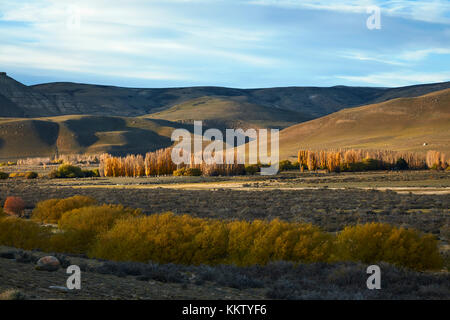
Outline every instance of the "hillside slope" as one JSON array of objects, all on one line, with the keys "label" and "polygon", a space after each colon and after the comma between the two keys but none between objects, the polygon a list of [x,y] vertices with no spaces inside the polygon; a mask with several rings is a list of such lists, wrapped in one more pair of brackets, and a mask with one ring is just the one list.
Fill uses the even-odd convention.
[{"label": "hillside slope", "polygon": [[133,118],[97,116],[75,116],[36,118],[31,119],[15,118],[10,119],[6,118],[0,119],[0,159],[13,159],[29,157],[51,157],[58,153],[63,154],[85,153],[96,154],[106,152],[118,155],[144,153],[172,145],[171,134],[174,128],[183,127],[192,131],[192,127],[163,120],[157,120]]},{"label": "hillside slope", "polygon": [[0,116],[5,117],[23,116],[27,117],[52,116],[79,114],[84,114],[108,116],[140,116],[165,110],[190,100],[205,97],[218,97],[222,99],[242,103],[248,103],[264,107],[301,112],[309,118],[315,118],[326,115],[344,108],[385,101],[393,98],[418,96],[435,91],[450,88],[450,82],[394,88],[350,87],[345,86],[323,87],[288,87],[253,89],[241,89],[217,87],[143,88],[132,88],[63,82],[42,84],[31,86],[24,85],[8,76],[4,73],[0,73],[0,94],[4,99],[0,98]]},{"label": "hillside slope", "polygon": [[129,88],[71,83],[52,83],[30,86],[34,90],[54,99],[57,105],[69,108],[70,100],[79,112],[75,113],[107,115],[132,116],[138,116],[161,111],[190,100],[205,97],[220,97],[224,99],[243,103],[244,102],[272,108],[295,111],[303,113],[311,118],[323,116],[347,107],[358,106],[376,102],[380,102],[395,98],[419,96],[434,91],[450,88],[450,82],[431,84],[394,88],[352,87],[345,86],[323,87],[286,87],[251,89],[243,89],[219,87],[201,87],[157,88],[152,89],[140,88]]},{"label": "hillside slope", "polygon": [[280,158],[296,157],[298,149],[368,148],[418,151],[437,150],[450,153],[450,88],[415,98],[400,98],[377,104],[368,105],[362,107],[345,109],[327,116],[289,127],[280,132]]},{"label": "hillside slope", "polygon": [[244,129],[251,128],[284,128],[311,119],[306,115],[297,112],[266,107],[244,102],[239,102],[220,97],[202,97],[187,101],[160,112],[151,114],[144,117],[155,119],[162,119],[184,123],[193,123],[194,120],[202,120],[205,125],[221,129],[232,128],[240,128]]}]

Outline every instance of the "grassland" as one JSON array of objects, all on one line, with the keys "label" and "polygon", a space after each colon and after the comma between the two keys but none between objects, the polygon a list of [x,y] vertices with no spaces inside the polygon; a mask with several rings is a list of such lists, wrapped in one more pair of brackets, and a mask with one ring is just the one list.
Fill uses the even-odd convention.
[{"label": "grassland", "polygon": [[[449,253],[450,198],[448,191],[450,184],[450,173],[443,171],[391,171],[338,174],[283,172],[276,176],[204,177],[98,178],[70,179],[49,179],[44,177],[52,167],[6,167],[10,171],[31,170],[38,171],[42,177],[34,180],[15,178],[0,181],[0,202],[8,196],[21,196],[25,201],[28,215],[37,202],[51,198],[65,198],[75,195],[93,196],[100,203],[121,204],[135,208],[141,208],[146,215],[171,211],[177,214],[188,214],[195,217],[231,220],[280,219],[284,221],[311,223],[330,233],[340,232],[344,227],[371,222],[382,222],[401,227],[413,228],[437,236],[448,269]],[[1,275],[0,290],[19,289],[30,299],[90,299],[94,297],[101,299],[210,299],[318,299],[448,299],[450,295],[448,288],[448,271],[418,273],[382,263],[383,279],[389,279],[384,290],[370,291],[365,288],[365,265],[360,263],[345,263],[327,264],[319,263],[294,265],[286,262],[278,262],[263,266],[238,267],[226,265],[210,266],[193,266],[147,263],[113,262],[90,259],[82,256],[62,255],[62,261],[81,264],[85,279],[89,279],[86,289],[77,294],[48,289],[52,285],[62,285],[66,275],[62,270],[55,273],[43,274],[33,269],[33,261],[46,253],[37,251],[29,252],[3,247],[0,251],[0,267],[5,270],[20,270],[20,278],[10,272]],[[11,256],[11,251],[18,262],[2,257]]]},{"label": "grassland", "polygon": [[450,127],[450,90],[448,89],[413,98],[402,98],[390,100],[386,102],[355,108],[345,109],[327,116],[286,128],[280,132],[280,158],[295,158],[298,150],[302,149],[319,150],[344,148],[367,149],[377,149],[403,151],[425,152],[429,150],[438,150],[445,153],[450,153],[450,137],[448,128]]}]

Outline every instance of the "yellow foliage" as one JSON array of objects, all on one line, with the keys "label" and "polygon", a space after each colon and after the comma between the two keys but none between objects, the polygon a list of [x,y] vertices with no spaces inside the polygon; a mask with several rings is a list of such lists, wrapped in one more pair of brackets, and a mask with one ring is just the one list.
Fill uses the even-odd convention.
[{"label": "yellow foliage", "polygon": [[96,204],[96,200],[90,197],[82,196],[77,195],[69,198],[63,199],[51,199],[43,201],[38,203],[32,213],[32,219],[37,221],[56,224],[59,220],[64,212],[83,207],[87,206],[91,206]]},{"label": "yellow foliage", "polygon": [[438,248],[437,241],[434,236],[427,234],[421,234],[418,230],[399,228],[387,224],[379,223],[371,223],[346,228],[338,234],[337,239],[338,256],[340,260],[360,261],[366,263],[374,263],[382,261],[419,270],[432,269],[439,269],[442,265],[442,260]]},{"label": "yellow foliage", "polygon": [[44,250],[47,248],[51,234],[51,230],[47,227],[43,227],[32,221],[26,220],[16,217],[6,217],[0,219],[0,245],[10,246],[20,248],[27,250],[38,249]]},{"label": "yellow foliage", "polygon": [[330,258],[333,236],[323,232],[318,228],[308,224],[302,224],[283,222],[277,220],[270,222],[258,220],[252,222],[238,221],[233,222],[195,218],[187,215],[177,216],[170,213],[165,214],[119,220],[110,231],[102,235],[91,252],[92,256],[108,259],[127,261],[156,261],[161,263],[204,264],[232,263],[239,265],[264,264],[274,260],[288,260],[302,262],[322,261],[326,262]]},{"label": "yellow foliage", "polygon": [[71,230],[84,231],[93,234],[97,234],[105,232],[109,230],[117,219],[133,216],[137,216],[143,213],[138,209],[126,208],[121,205],[109,205],[105,204],[101,206],[92,206],[75,209],[64,213],[58,222],[58,227],[62,230]]}]

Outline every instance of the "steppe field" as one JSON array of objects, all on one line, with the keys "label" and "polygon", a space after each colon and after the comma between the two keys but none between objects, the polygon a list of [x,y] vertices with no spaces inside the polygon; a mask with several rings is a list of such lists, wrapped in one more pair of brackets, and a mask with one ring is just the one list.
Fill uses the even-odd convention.
[{"label": "steppe field", "polygon": [[[1,290],[7,296],[16,296],[34,299],[300,299],[446,299],[450,297],[448,272],[450,257],[449,243],[450,231],[450,175],[449,171],[424,170],[327,173],[323,171],[301,173],[296,170],[284,171],[275,176],[248,175],[229,177],[185,176],[133,177],[107,177],[50,179],[47,174],[57,166],[22,166],[6,166],[5,171],[36,171],[39,175],[38,179],[12,178],[0,181],[1,202],[8,197],[20,195],[25,203],[23,219],[32,218],[38,202],[50,199],[63,199],[79,195],[93,198],[100,204],[120,205],[140,210],[143,215],[150,215],[171,212],[178,216],[187,215],[212,221],[274,221],[308,224],[319,227],[325,234],[336,235],[347,227],[372,223],[383,223],[394,227],[412,229],[435,236],[443,263],[440,268],[426,271],[420,268],[407,268],[397,263],[379,262],[383,273],[383,290],[366,290],[367,263],[356,261],[335,261],[331,263],[320,261],[303,262],[270,260],[263,264],[241,263],[179,263],[182,259],[173,259],[174,263],[162,257],[159,261],[142,261],[138,259],[103,259],[86,252],[45,251],[38,248],[31,251],[10,246],[0,246]],[[34,264],[39,258],[50,253],[58,257],[62,265],[78,264],[83,272],[84,291],[69,291],[57,286],[64,286],[67,276],[64,269],[54,272],[35,271]]]}]

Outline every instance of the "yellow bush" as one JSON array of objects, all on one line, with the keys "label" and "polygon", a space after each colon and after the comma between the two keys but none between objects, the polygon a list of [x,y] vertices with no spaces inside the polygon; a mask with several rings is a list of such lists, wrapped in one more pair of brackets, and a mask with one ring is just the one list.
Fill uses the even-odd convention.
[{"label": "yellow bush", "polygon": [[239,221],[229,222],[225,221],[195,218],[187,215],[181,216],[176,216],[170,213],[165,214],[119,220],[111,230],[101,236],[91,252],[92,256],[107,259],[127,261],[144,261],[153,260],[161,263],[204,264],[232,263],[239,265],[264,264],[274,260],[286,260],[307,262],[314,261],[328,261],[330,256],[333,236],[323,232],[318,228],[311,225],[297,224],[277,221],[269,222],[257,220],[253,222]]},{"label": "yellow bush", "polygon": [[63,199],[51,199],[43,201],[38,203],[32,213],[32,219],[37,221],[56,224],[59,220],[64,212],[83,207],[95,205],[96,204],[96,200],[90,197],[82,196],[77,195],[69,198]]},{"label": "yellow bush", "polygon": [[93,234],[97,234],[108,231],[114,224],[115,220],[131,216],[137,216],[143,213],[138,209],[126,208],[121,205],[109,205],[105,204],[101,206],[92,206],[75,209],[64,213],[63,214],[58,223],[58,227],[62,230],[73,230],[89,232]]},{"label": "yellow bush", "polygon": [[0,220],[0,244],[24,249],[27,250],[38,249],[45,250],[48,246],[51,235],[51,231],[49,228],[43,227],[36,223],[35,222],[15,217],[6,217],[1,219]]},{"label": "yellow bush", "polygon": [[336,242],[339,260],[361,261],[365,263],[373,263],[384,261],[401,266],[405,266],[416,270],[439,269],[442,265],[442,260],[438,248],[438,243],[434,236],[427,234],[422,234],[416,230],[400,228],[395,227],[388,224],[378,223],[371,223],[346,228],[338,234]]},{"label": "yellow bush", "polygon": [[49,242],[49,251],[59,252],[66,253],[83,254],[89,251],[95,240],[91,233],[85,231],[71,230],[67,230],[69,231],[60,232],[53,234]]},{"label": "yellow bush", "polygon": [[229,237],[229,262],[240,265],[261,264],[265,264],[271,261],[283,260],[301,262],[325,262],[329,261],[331,256],[333,243],[333,236],[322,231],[317,227],[310,224],[292,223],[275,220],[269,223],[265,221],[256,220],[252,222],[238,221],[231,222],[229,225],[230,232]]},{"label": "yellow bush", "polygon": [[168,213],[165,214],[119,220],[110,231],[100,237],[91,254],[93,256],[102,258],[115,260],[146,261],[151,260],[163,263],[171,262],[184,263],[190,263],[194,254],[194,249],[193,240],[197,234],[201,232],[202,223],[207,220],[186,216],[176,216]]},{"label": "yellow bush", "polygon": [[142,212],[138,209],[125,208],[120,205],[104,205],[100,206],[90,206],[72,210],[64,213],[58,222],[58,226],[61,232],[54,235],[51,240],[51,246],[53,251],[73,253],[86,253],[95,242],[97,236],[109,230],[117,219],[138,215]]}]

